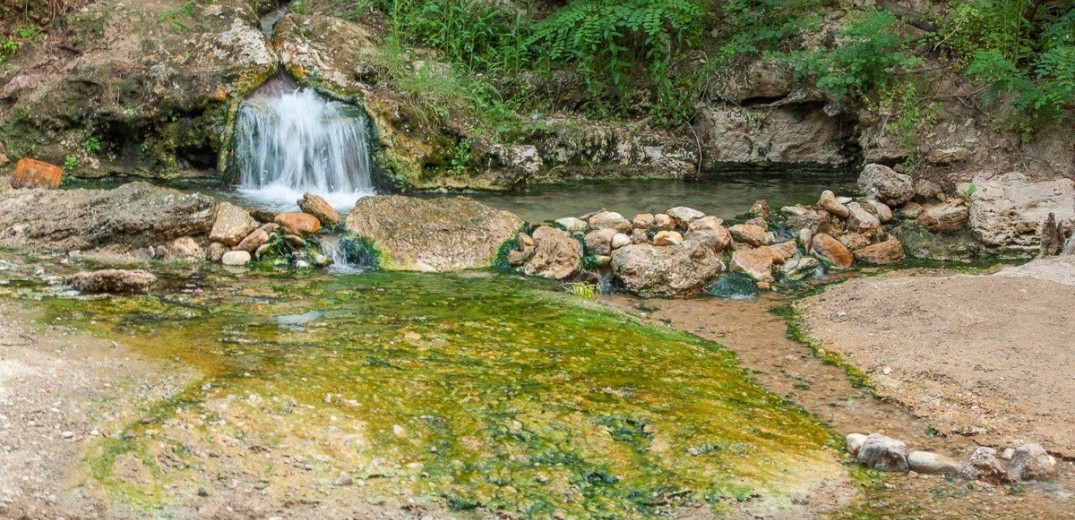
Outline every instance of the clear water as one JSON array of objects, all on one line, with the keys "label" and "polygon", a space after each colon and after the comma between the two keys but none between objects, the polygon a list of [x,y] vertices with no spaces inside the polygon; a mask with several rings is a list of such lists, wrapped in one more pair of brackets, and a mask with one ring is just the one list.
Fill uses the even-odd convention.
[{"label": "clear water", "polygon": [[470,196],[488,205],[513,212],[529,222],[537,222],[571,216],[580,216],[603,208],[621,213],[629,219],[639,213],[659,213],[676,206],[687,206],[728,220],[747,212],[755,200],[765,199],[774,211],[783,206],[798,204],[814,204],[823,190],[832,190],[838,194],[855,195],[854,177],[850,175],[842,176],[805,175],[777,177],[772,175],[742,174],[689,180],[639,180],[589,181],[555,185],[536,186],[522,192],[505,194],[497,193],[475,193]]},{"label": "clear water", "polygon": [[242,202],[280,211],[291,209],[306,191],[325,197],[337,209],[350,209],[359,198],[374,192],[370,176],[370,155],[368,147],[367,119],[361,110],[328,99],[281,76],[270,81],[242,104],[237,118],[235,152],[241,179],[236,194]]}]

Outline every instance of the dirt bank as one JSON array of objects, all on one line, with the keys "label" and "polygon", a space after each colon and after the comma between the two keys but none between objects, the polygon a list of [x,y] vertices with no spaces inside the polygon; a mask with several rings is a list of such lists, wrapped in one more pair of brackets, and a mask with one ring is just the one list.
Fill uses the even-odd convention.
[{"label": "dirt bank", "polygon": [[[980,439],[951,435],[938,435],[932,429],[933,420],[892,400],[874,398],[866,390],[854,387],[842,368],[823,363],[807,346],[787,339],[785,320],[768,310],[785,302],[771,293],[756,301],[736,301],[713,299],[687,300],[643,300],[627,296],[604,297],[602,301],[623,311],[680,329],[720,343],[736,353],[742,366],[766,388],[798,404],[827,423],[841,436],[854,432],[880,432],[902,439],[914,450],[929,450],[962,459],[967,457]],[[889,475],[884,482],[865,486],[858,502],[852,506],[830,515],[834,519],[886,518],[956,519],[971,518],[1011,518],[1042,519],[1075,518],[1070,506],[1071,489],[1075,488],[1075,477],[1070,462],[1061,462],[1059,476],[1052,482],[1012,488],[926,475]]]},{"label": "dirt bank", "polygon": [[1070,420],[1075,403],[1075,378],[1071,369],[1075,362],[1075,322],[1072,318],[1072,304],[1075,300],[1075,257],[1037,261],[990,276],[951,275],[903,272],[849,281],[801,303],[808,334],[868,373],[881,395],[897,400],[918,415],[926,417],[941,433],[971,435],[975,443],[1008,447],[1034,441],[1066,457],[1075,456],[1075,427]]}]

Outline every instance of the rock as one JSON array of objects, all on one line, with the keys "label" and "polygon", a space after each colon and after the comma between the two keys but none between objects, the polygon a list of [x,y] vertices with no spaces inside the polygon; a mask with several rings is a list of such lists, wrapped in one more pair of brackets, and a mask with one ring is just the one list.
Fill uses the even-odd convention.
[{"label": "rock", "polygon": [[206,259],[212,262],[220,262],[223,256],[227,251],[227,247],[222,244],[218,242],[214,242],[209,244],[207,251]]},{"label": "rock", "polygon": [[630,237],[633,244],[650,243],[651,239],[648,234],[646,230],[639,228],[633,229]]},{"label": "rock", "polygon": [[780,212],[791,217],[800,216],[806,215],[812,213],[811,209],[801,206],[785,206],[780,209]]},{"label": "rock", "polygon": [[970,210],[965,206],[954,206],[948,203],[940,203],[923,207],[922,211],[916,217],[918,222],[924,227],[931,232],[938,233],[952,233],[957,232],[963,229],[968,221]]},{"label": "rock", "polygon": [[[86,251],[111,245],[141,247],[168,242],[184,236],[204,237],[214,225],[216,203],[212,198],[198,194],[189,194],[136,181],[111,190],[16,190],[0,198],[0,247],[37,251]],[[42,218],[42,212],[47,212],[48,218]]]},{"label": "rock", "polygon": [[1043,447],[1037,444],[1026,444],[1015,449],[1009,464],[1009,473],[1012,479],[1019,481],[1046,480],[1056,476],[1056,459],[1045,451]]},{"label": "rock", "polygon": [[830,264],[834,266],[843,268],[851,266],[854,258],[849,250],[841,243],[831,236],[825,233],[818,233],[812,237],[811,245],[811,249],[815,254],[819,255]]},{"label": "rock", "polygon": [[913,184],[915,197],[922,202],[930,202],[943,192],[938,184],[926,179],[916,179]]},{"label": "rock", "polygon": [[302,211],[311,215],[318,219],[321,225],[330,229],[336,227],[342,222],[342,218],[336,210],[323,198],[312,193],[306,192],[298,202],[298,206]]},{"label": "rock", "polygon": [[652,228],[656,223],[655,215],[646,213],[647,214],[639,214],[635,216],[632,220],[632,224],[634,228],[642,229],[644,230]]},{"label": "rock", "polygon": [[306,247],[307,243],[302,237],[296,235],[290,234],[284,234],[283,237],[286,243],[293,248],[297,250]]},{"label": "rock", "polygon": [[904,442],[876,433],[872,433],[866,439],[857,454],[857,461],[861,464],[880,471],[905,473],[909,471],[907,456],[907,448]]},{"label": "rock", "polygon": [[755,280],[762,282],[770,282],[775,281],[772,272],[774,261],[774,256],[780,255],[767,246],[762,246],[754,249],[739,250],[734,252],[731,260],[733,267],[745,272]]},{"label": "rock", "polygon": [[570,233],[585,232],[589,226],[585,221],[574,217],[566,217],[564,218],[558,219],[554,222],[561,226]]},{"label": "rock", "polygon": [[915,202],[911,202],[904,206],[900,211],[902,216],[907,219],[913,219],[917,220],[917,217],[922,213],[923,207],[919,204]]},{"label": "rock", "polygon": [[706,216],[703,212],[687,207],[675,207],[668,210],[666,214],[672,218],[676,223],[677,227],[687,229],[691,223]]},{"label": "rock", "polygon": [[881,226],[880,219],[872,213],[868,211],[856,202],[851,202],[845,206],[849,210],[848,223],[848,231],[856,231],[866,233],[877,231]]},{"label": "rock", "polygon": [[149,288],[157,281],[156,276],[144,270],[129,270],[108,269],[89,272],[84,271],[75,274],[68,278],[67,282],[81,292],[90,293],[131,294],[148,292]]},{"label": "rock", "polygon": [[1002,452],[1001,457],[1004,460],[1009,461],[1014,457],[1015,449],[1013,448],[1007,448]]},{"label": "rock", "polygon": [[872,213],[877,216],[881,223],[887,223],[892,221],[894,215],[890,207],[887,205],[879,201],[871,199],[867,199],[863,201],[864,207],[868,210],[872,208]]},{"label": "rock", "polygon": [[837,240],[848,249],[853,252],[866,247],[872,244],[872,240],[871,236],[857,232],[848,232],[839,236]]},{"label": "rock", "polygon": [[910,470],[921,474],[944,475],[958,475],[961,470],[961,464],[957,461],[949,457],[930,452],[922,451],[911,451],[907,457],[907,460]]},{"label": "rock", "polygon": [[580,269],[583,251],[579,242],[561,230],[548,226],[542,226],[533,231],[533,236],[536,245],[534,255],[523,267],[523,271],[528,275],[561,280],[568,278]]},{"label": "rock", "polygon": [[529,248],[519,249],[514,249],[509,251],[506,259],[509,265],[516,267],[524,265],[528,261],[534,256],[535,250],[534,246]]},{"label": "rock", "polygon": [[675,219],[670,216],[666,214],[656,214],[654,222],[652,229],[665,230],[671,230],[675,229],[676,225]]},{"label": "rock", "polygon": [[671,297],[678,298],[695,296],[705,291],[724,267],[719,255],[714,252],[711,245],[702,240],[685,240],[682,244],[662,247],[646,244],[634,244],[614,251],[612,257],[612,266],[613,272],[630,292],[643,297]]},{"label": "rock", "polygon": [[899,206],[911,201],[914,195],[913,181],[910,176],[896,172],[890,168],[879,164],[867,164],[858,178],[858,187],[867,198],[878,200],[892,207]]},{"label": "rock", "polygon": [[774,260],[776,263],[781,264],[797,255],[799,253],[799,249],[794,240],[787,241],[771,245],[770,248],[779,255],[779,259]]},{"label": "rock", "polygon": [[765,163],[825,165],[843,168],[848,162],[848,157],[842,150],[851,139],[854,129],[837,117],[830,117],[822,110],[803,110],[803,104],[793,103],[782,106],[746,107],[711,104],[698,111],[695,126],[700,137],[706,160],[703,168],[711,168],[729,164],[761,164]]},{"label": "rock", "polygon": [[235,246],[253,231],[258,225],[245,209],[228,202],[222,202],[217,206],[216,219],[209,235],[209,241],[218,242],[230,247]]},{"label": "rock", "polygon": [[249,263],[252,258],[250,253],[246,251],[237,250],[235,251],[229,251],[222,256],[222,264],[229,266],[243,266]]},{"label": "rock", "polygon": [[589,217],[588,222],[591,227],[597,229],[612,229],[624,233],[629,233],[632,227],[630,222],[619,213],[608,211],[600,211]]},{"label": "rock", "polygon": [[848,453],[856,457],[861,448],[865,443],[867,439],[867,435],[859,433],[850,433],[845,438],[845,442]]},{"label": "rock", "polygon": [[895,237],[888,238],[888,240],[859,249],[854,252],[854,257],[862,262],[875,265],[885,265],[899,262],[903,260],[906,256],[901,242]]},{"label": "rock", "polygon": [[683,236],[679,233],[675,231],[660,231],[653,236],[653,245],[658,246],[677,246],[683,243]]},{"label": "rock", "polygon": [[849,210],[845,205],[838,201],[832,191],[827,190],[823,191],[817,204],[820,208],[840,218],[847,218],[849,215]]},{"label": "rock", "polygon": [[56,188],[60,185],[64,169],[52,164],[24,157],[17,162],[15,172],[11,178],[10,185],[14,188]]},{"label": "rock", "polygon": [[966,478],[973,480],[978,480],[994,484],[1006,484],[1013,483],[1013,480],[996,456],[996,450],[988,447],[978,447],[961,469],[960,474]]},{"label": "rock", "polygon": [[[250,208],[248,211],[251,216],[260,223],[265,224],[261,227],[268,225],[273,225],[276,216],[275,212],[260,208]],[[273,232],[267,230],[270,234]]]},{"label": "rock", "polygon": [[805,256],[798,258],[789,260],[785,262],[781,269],[782,274],[789,280],[800,280],[812,275],[821,264],[816,258]]},{"label": "rock", "polygon": [[321,229],[321,223],[318,218],[310,214],[301,212],[289,212],[276,215],[275,223],[279,225],[282,231],[287,234],[303,237],[315,234]]},{"label": "rock", "polygon": [[612,250],[615,250],[628,245],[632,244],[632,239],[628,235],[621,233],[616,233],[612,238],[610,242],[610,246]]},{"label": "rock", "polygon": [[334,485],[343,487],[346,486],[351,486],[353,483],[353,479],[345,472],[341,472],[338,478],[335,480]]},{"label": "rock", "polygon": [[610,228],[605,229],[597,229],[586,234],[584,240],[587,253],[595,255],[610,255],[612,248],[611,243],[614,236],[621,234],[616,229]]},{"label": "rock", "polygon": [[252,253],[263,245],[267,244],[270,240],[270,235],[262,228],[260,228],[255,230],[243,239],[236,247],[236,249]]},{"label": "rock", "polygon": [[254,252],[253,257],[260,260],[262,257],[270,252],[272,248],[269,244],[266,244],[261,246]]},{"label": "rock", "polygon": [[[514,238],[523,221],[519,217],[464,197],[442,197],[430,199],[396,196],[375,196],[361,199],[347,216],[347,230],[359,236],[367,236],[384,256],[387,268],[409,271],[447,271],[480,268],[489,264],[504,242]],[[532,237],[540,250],[541,241],[535,233]]]},{"label": "rock", "polygon": [[752,224],[739,224],[731,226],[728,230],[733,238],[736,242],[747,244],[755,247],[765,245],[769,242],[769,236],[767,230],[760,226]]},{"label": "rock", "polygon": [[989,248],[1000,251],[1017,252],[1038,252],[1040,241],[1039,234],[1041,225],[1050,213],[1054,213],[1057,222],[1075,222],[1075,184],[1071,179],[1063,178],[1047,181],[1030,181],[1022,173],[1009,173],[994,177],[983,175],[976,177],[972,184],[975,188],[970,198],[970,226],[975,236]]},{"label": "rock", "polygon": [[767,219],[771,212],[770,208],[767,201],[763,199],[759,199],[754,202],[748,212],[756,218]]},{"label": "rock", "polygon": [[180,237],[174,241],[165,249],[164,260],[174,262],[199,262],[205,259],[206,253],[196,241],[190,237]]},{"label": "rock", "polygon": [[732,237],[730,231],[723,226],[723,221],[717,217],[707,216],[692,223],[689,227],[690,231],[688,236],[693,232],[711,232],[716,239],[715,248],[718,253],[729,247],[732,242]]}]

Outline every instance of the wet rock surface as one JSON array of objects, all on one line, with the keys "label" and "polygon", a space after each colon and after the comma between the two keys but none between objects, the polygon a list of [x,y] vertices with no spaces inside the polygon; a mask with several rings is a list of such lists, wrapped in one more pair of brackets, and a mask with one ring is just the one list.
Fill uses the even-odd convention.
[{"label": "wet rock surface", "polygon": [[147,292],[157,281],[157,277],[148,271],[142,270],[129,270],[107,269],[97,271],[76,273],[67,279],[68,283],[81,292],[93,294],[107,293],[112,294],[134,294]]},{"label": "wet rock surface", "polygon": [[377,248],[387,256],[388,266],[400,270],[445,271],[489,266],[502,243],[514,237],[523,223],[521,219],[507,211],[495,210],[465,197],[444,197],[428,199],[399,196],[372,196],[361,199],[349,214],[346,223],[347,230],[357,236],[370,238]]},{"label": "wet rock surface", "polygon": [[139,247],[170,242],[184,236],[207,236],[216,220],[216,201],[204,195],[185,193],[144,183],[131,183],[112,190],[41,190],[19,191],[0,199],[0,247],[45,251],[85,250],[112,245]]}]

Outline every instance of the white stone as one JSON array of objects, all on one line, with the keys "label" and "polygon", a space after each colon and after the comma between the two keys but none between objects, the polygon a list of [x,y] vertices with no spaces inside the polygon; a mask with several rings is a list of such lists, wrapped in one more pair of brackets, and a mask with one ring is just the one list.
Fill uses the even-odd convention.
[{"label": "white stone", "polygon": [[238,251],[229,251],[222,256],[222,264],[230,266],[243,266],[247,264],[251,261],[251,256],[249,252],[240,250]]}]

